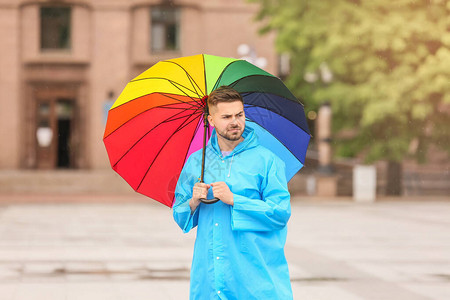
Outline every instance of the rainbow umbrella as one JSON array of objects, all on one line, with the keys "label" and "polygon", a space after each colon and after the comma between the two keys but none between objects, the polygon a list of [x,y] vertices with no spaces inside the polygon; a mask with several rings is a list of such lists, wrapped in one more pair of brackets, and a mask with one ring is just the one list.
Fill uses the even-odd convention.
[{"label": "rainbow umbrella", "polygon": [[310,136],[302,104],[286,87],[280,79],[244,60],[202,54],[192,56],[160,61],[128,83],[109,111],[103,140],[113,169],[128,182],[134,190],[171,207],[174,201],[174,193],[178,177],[187,158],[194,152],[201,149],[210,136],[209,124],[205,124],[206,96],[221,85],[227,85],[242,93],[246,118],[246,126],[251,126],[255,131],[261,144],[275,153],[286,162],[286,176],[289,181],[303,166]]}]

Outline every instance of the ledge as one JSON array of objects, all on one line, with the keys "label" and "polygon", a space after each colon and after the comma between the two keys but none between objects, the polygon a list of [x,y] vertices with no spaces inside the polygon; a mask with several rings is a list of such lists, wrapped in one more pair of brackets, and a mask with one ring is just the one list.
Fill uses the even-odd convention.
[{"label": "ledge", "polygon": [[77,59],[69,57],[46,57],[44,58],[39,58],[24,60],[23,63],[25,66],[29,66],[34,67],[32,66],[53,65],[66,65],[83,66],[87,66],[90,64],[89,60],[85,59]]}]

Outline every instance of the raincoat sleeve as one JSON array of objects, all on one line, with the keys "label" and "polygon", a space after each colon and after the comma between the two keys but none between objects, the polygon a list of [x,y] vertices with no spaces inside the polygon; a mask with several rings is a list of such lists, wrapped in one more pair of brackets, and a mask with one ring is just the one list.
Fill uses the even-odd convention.
[{"label": "raincoat sleeve", "polygon": [[263,199],[253,199],[240,195],[234,194],[234,205],[232,209],[232,217],[231,224],[233,230],[250,231],[270,231],[283,229],[286,225],[291,215],[290,196],[285,175],[285,163],[276,157],[268,165],[267,170],[262,183],[260,193]]},{"label": "raincoat sleeve", "polygon": [[193,228],[197,226],[198,222],[198,215],[199,207],[192,213],[189,204],[192,197],[192,189],[197,179],[192,175],[191,170],[190,157],[184,166],[182,171],[178,180],[175,192],[175,202],[173,206],[173,216],[175,221],[183,231],[185,233],[189,232]]}]

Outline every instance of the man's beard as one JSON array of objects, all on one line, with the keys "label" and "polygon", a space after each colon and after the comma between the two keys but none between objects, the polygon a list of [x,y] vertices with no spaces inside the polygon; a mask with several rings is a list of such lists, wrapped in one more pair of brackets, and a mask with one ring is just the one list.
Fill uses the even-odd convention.
[{"label": "man's beard", "polygon": [[[226,130],[222,132],[218,131],[217,132],[220,136],[229,141],[238,141],[241,137],[243,133],[243,131],[242,127],[238,126],[233,126],[235,127],[231,127]],[[232,129],[237,129],[239,130],[235,133],[228,132],[231,130],[234,130]]]}]

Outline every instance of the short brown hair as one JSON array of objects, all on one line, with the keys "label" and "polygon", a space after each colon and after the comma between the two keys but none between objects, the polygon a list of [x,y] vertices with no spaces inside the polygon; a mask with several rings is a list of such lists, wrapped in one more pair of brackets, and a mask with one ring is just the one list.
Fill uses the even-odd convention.
[{"label": "short brown hair", "polygon": [[209,107],[214,106],[221,102],[230,102],[239,101],[244,102],[242,97],[239,92],[238,92],[234,89],[228,86],[222,86],[211,92],[211,93],[208,97],[208,105]]}]

